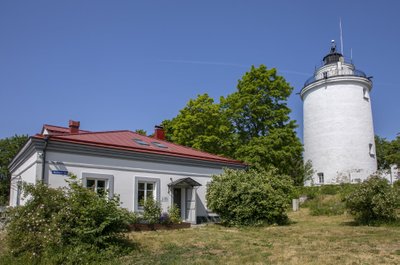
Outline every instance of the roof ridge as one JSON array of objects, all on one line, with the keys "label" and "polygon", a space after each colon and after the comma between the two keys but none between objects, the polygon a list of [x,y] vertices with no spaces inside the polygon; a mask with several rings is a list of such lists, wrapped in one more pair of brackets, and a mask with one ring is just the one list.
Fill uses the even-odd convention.
[{"label": "roof ridge", "polygon": [[[62,129],[64,129],[68,130],[70,128],[68,127],[61,126],[48,124],[43,124],[43,127],[49,126],[50,127],[54,127]],[[87,132],[91,132],[92,131],[79,129],[79,131]]]},{"label": "roof ridge", "polygon": [[89,131],[77,133],[71,133],[59,135],[56,136],[65,136],[82,135],[97,134],[112,133],[127,132],[131,132],[128,130],[115,130],[113,131],[98,131],[92,132],[94,131]]}]

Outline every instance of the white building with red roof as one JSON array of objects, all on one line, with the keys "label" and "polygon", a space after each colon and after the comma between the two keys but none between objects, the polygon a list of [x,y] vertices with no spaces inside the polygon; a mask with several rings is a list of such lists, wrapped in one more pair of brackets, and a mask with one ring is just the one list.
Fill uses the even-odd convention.
[{"label": "white building with red roof", "polygon": [[28,200],[21,195],[21,182],[34,183],[42,181],[52,187],[59,187],[66,186],[66,180],[69,174],[74,174],[81,180],[83,185],[97,192],[107,192],[110,197],[115,194],[119,194],[122,206],[132,211],[140,213],[143,209],[141,204],[142,200],[150,197],[161,203],[163,211],[167,211],[168,207],[176,203],[181,210],[181,215],[183,220],[193,223],[197,223],[209,220],[214,215],[207,210],[205,197],[207,185],[210,181],[212,175],[221,173],[224,168],[245,168],[245,164],[235,160],[203,152],[190,148],[165,141],[163,128],[157,126],[153,137],[144,136],[128,130],[116,131],[95,132],[80,130],[80,122],[70,121],[68,127],[44,125],[41,133],[31,137],[11,162],[9,167],[11,175],[10,206],[22,205]]}]

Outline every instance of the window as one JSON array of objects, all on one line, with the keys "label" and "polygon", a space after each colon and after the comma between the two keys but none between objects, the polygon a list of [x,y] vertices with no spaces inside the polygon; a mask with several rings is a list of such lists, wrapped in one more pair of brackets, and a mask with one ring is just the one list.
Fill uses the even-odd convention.
[{"label": "window", "polygon": [[16,202],[16,206],[19,206],[21,203],[22,186],[22,181],[20,180],[18,180],[17,183],[17,187]]},{"label": "window", "polygon": [[114,176],[112,175],[101,174],[95,173],[82,173],[82,180],[83,186],[88,188],[99,194],[107,194],[109,198],[113,198],[114,188]]},{"label": "window", "polygon": [[151,182],[138,182],[138,190],[137,194],[138,208],[143,208],[143,202],[148,199],[155,199],[154,194],[155,196],[155,183]]},{"label": "window", "polygon": [[153,145],[160,148],[166,148],[164,149],[169,148],[167,146],[161,143],[157,142],[152,142]]},{"label": "window", "polygon": [[364,100],[369,101],[369,93],[367,88],[363,88],[363,96]]},{"label": "window", "polygon": [[149,146],[149,143],[146,142],[140,139],[136,138],[132,140],[134,140],[137,144],[144,146]]},{"label": "window", "polygon": [[156,201],[160,201],[160,179],[158,178],[144,177],[135,177],[134,188],[135,194],[134,192],[133,199],[133,207],[134,211],[139,211],[139,212],[143,210],[143,202],[147,199],[151,198],[155,200]]},{"label": "window", "polygon": [[103,195],[107,193],[108,185],[107,180],[103,179],[97,179],[87,178],[86,181],[86,187],[90,189],[99,194]]},{"label": "window", "polygon": [[318,173],[317,174],[319,179],[319,183],[322,184],[324,183],[324,173],[320,172]]},{"label": "window", "polygon": [[370,143],[369,146],[369,153],[371,157],[374,157],[375,155],[375,151],[373,146],[374,145]]}]

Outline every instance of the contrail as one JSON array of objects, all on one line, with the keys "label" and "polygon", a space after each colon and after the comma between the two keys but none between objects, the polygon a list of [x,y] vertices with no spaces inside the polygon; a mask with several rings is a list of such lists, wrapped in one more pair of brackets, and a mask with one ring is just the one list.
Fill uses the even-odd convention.
[{"label": "contrail", "polygon": [[[246,68],[248,69],[251,65],[252,64],[247,65],[236,63],[219,62],[207,61],[187,60],[158,60],[161,62],[172,63],[191,64],[213,65],[226,66],[231,66],[235,67]],[[307,77],[312,75],[311,73],[307,73],[289,70],[281,70],[277,69],[277,71],[281,73],[292,74],[296,75],[307,76]]]}]

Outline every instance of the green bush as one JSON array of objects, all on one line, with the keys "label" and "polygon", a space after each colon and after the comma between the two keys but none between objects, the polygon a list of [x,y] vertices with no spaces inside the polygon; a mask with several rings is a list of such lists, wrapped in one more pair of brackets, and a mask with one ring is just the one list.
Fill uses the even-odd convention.
[{"label": "green bush", "polygon": [[171,223],[181,223],[182,219],[181,218],[181,211],[176,204],[173,204],[168,210],[169,220],[170,218]]},{"label": "green bush", "polygon": [[276,171],[262,171],[248,170],[250,171],[226,169],[221,175],[212,176],[212,181],[208,186],[206,197],[208,208],[217,213],[220,217],[222,222],[228,225],[250,225],[271,224],[275,223],[279,224],[283,224],[287,223],[288,219],[286,211],[290,203],[291,195],[294,189],[291,180],[286,176],[276,174]]},{"label": "green bush", "polygon": [[144,212],[143,213],[143,219],[146,223],[151,224],[161,223],[160,222],[161,220],[160,219],[162,210],[161,207],[160,203],[151,198],[149,198],[143,201],[143,203]]},{"label": "green bush", "polygon": [[342,201],[338,195],[321,195],[316,198],[308,202],[307,203],[307,207],[308,206],[310,210],[310,214],[315,216],[326,215],[328,216],[339,215],[343,214],[345,211],[345,205]]},{"label": "green bush", "polygon": [[397,219],[396,209],[399,205],[395,189],[391,187],[387,180],[376,176],[372,176],[356,187],[354,191],[349,194],[345,197],[346,206],[350,211],[351,214],[355,216],[355,220],[363,224],[369,224],[391,222]]},{"label": "green bush", "polygon": [[17,207],[10,212],[11,220],[7,228],[7,244],[13,255],[17,257],[28,257],[33,260],[51,264],[78,264],[109,259],[119,255],[128,249],[122,232],[127,231],[127,225],[135,221],[135,216],[124,209],[120,208],[119,197],[110,198],[101,196],[86,188],[72,178],[69,182],[69,187],[55,189],[43,184],[23,184],[24,196],[29,195],[30,200],[23,206]]}]

